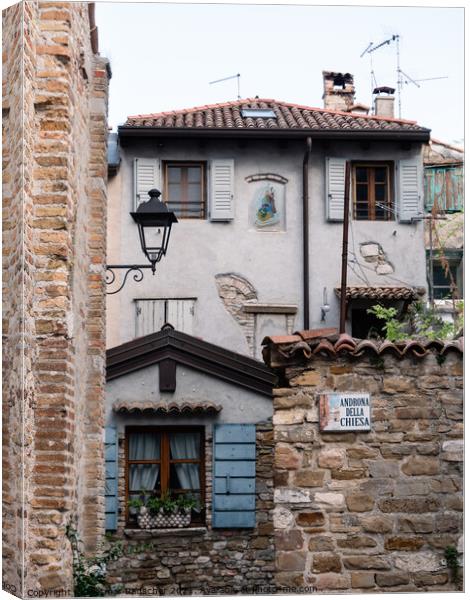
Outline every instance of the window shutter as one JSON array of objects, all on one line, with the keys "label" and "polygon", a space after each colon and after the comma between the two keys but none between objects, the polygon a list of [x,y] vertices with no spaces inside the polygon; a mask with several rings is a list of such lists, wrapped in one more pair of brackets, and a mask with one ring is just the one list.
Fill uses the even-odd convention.
[{"label": "window shutter", "polygon": [[136,158],[134,161],[134,185],[135,209],[143,202],[149,200],[148,191],[154,188],[160,189],[160,161],[156,159]]},{"label": "window shutter", "polygon": [[399,160],[399,183],[398,190],[399,196],[397,204],[399,221],[404,222],[412,222],[412,220],[422,216],[422,212],[420,190],[420,181],[419,183],[420,171],[419,166],[417,161],[413,159]]},{"label": "window shutter", "polygon": [[234,159],[225,159],[223,160],[215,160],[211,161],[210,185],[210,221],[226,221],[234,219]]},{"label": "window shutter", "polygon": [[346,168],[346,159],[328,157],[326,160],[326,191],[327,221],[343,221],[344,209],[345,182]]},{"label": "window shutter", "polygon": [[118,457],[117,434],[116,427],[106,427],[105,430],[105,530],[117,530],[118,503]]},{"label": "window shutter", "polygon": [[256,425],[218,424],[214,426],[214,468],[213,489],[212,528],[253,528],[256,524],[255,502],[256,470]]}]

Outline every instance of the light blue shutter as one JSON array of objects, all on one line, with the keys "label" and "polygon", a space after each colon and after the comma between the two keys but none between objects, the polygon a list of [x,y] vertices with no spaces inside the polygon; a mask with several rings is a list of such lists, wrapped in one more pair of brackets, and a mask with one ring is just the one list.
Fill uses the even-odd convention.
[{"label": "light blue shutter", "polygon": [[210,221],[228,221],[234,219],[234,159],[220,159],[211,161],[210,184]]},{"label": "light blue shutter", "polygon": [[334,158],[328,157],[326,160],[326,212],[328,221],[343,221],[344,211],[345,179],[346,171],[346,159],[340,158]]},{"label": "light blue shutter", "polygon": [[105,427],[105,530],[117,530],[118,503],[118,457],[117,434],[116,427]]},{"label": "light blue shutter", "polygon": [[148,195],[149,190],[156,188],[162,191],[160,185],[160,161],[156,159],[142,158],[136,158],[134,161],[134,185],[135,211],[141,203],[149,200],[150,199]]},{"label": "light blue shutter", "polygon": [[423,209],[421,205],[420,186],[420,169],[417,160],[413,159],[399,160],[399,180],[398,191],[399,195],[398,202],[398,213],[399,221],[404,222],[412,222],[413,220],[423,216]]},{"label": "light blue shutter", "polygon": [[256,480],[256,425],[227,424],[216,424],[214,428],[214,467],[213,490],[212,523],[213,528],[254,528],[256,524],[256,498],[255,494]]}]

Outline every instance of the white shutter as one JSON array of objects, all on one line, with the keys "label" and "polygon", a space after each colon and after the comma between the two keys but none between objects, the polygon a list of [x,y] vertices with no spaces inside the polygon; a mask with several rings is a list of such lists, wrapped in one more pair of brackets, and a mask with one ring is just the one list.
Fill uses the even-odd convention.
[{"label": "white shutter", "polygon": [[169,299],[167,302],[167,321],[173,325],[177,331],[180,331],[189,335],[193,335],[194,307],[194,300],[190,299]]},{"label": "white shutter", "polygon": [[136,337],[139,337],[160,331],[165,322],[165,299],[161,300],[140,300],[136,301]]},{"label": "white shutter", "polygon": [[412,222],[412,220],[422,216],[423,210],[421,205],[420,184],[420,168],[418,162],[414,159],[405,159],[399,161],[399,172],[398,199],[397,203],[398,207],[398,216],[400,222]]},{"label": "white shutter", "polygon": [[211,161],[210,186],[210,221],[226,221],[234,219],[234,159],[220,159]]},{"label": "white shutter", "polygon": [[346,159],[340,158],[334,158],[328,157],[326,160],[326,212],[328,221],[343,221],[344,209],[345,181],[346,169]]},{"label": "white shutter", "polygon": [[148,192],[155,187],[161,191],[160,184],[160,162],[158,159],[136,158],[134,161],[134,185],[135,209],[143,202],[149,200]]}]

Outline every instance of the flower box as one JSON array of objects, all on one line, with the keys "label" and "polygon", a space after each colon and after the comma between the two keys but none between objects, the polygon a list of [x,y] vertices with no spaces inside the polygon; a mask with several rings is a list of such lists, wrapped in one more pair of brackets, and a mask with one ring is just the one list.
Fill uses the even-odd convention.
[{"label": "flower box", "polygon": [[188,527],[191,522],[191,510],[181,509],[169,513],[165,512],[161,509],[155,514],[151,514],[145,507],[141,507],[140,513],[137,517],[138,526],[142,529],[175,528],[181,528]]}]

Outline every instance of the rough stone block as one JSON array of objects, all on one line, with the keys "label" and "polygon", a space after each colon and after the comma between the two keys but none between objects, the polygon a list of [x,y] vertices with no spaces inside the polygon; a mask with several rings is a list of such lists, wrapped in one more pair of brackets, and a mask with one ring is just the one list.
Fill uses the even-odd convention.
[{"label": "rough stone block", "polygon": [[431,456],[412,456],[403,463],[401,467],[402,472],[408,475],[434,475],[440,473],[440,463],[439,459]]},{"label": "rough stone block", "polygon": [[375,580],[374,573],[366,572],[351,572],[351,587],[356,589],[357,588],[362,588],[366,589],[375,587]]},{"label": "rough stone block", "polygon": [[282,507],[276,506],[273,511],[273,524],[276,529],[284,529],[294,524],[294,516],[291,511],[286,508],[287,507]]},{"label": "rough stone block", "polygon": [[315,588],[320,591],[323,590],[345,590],[349,589],[350,585],[350,580],[347,574],[323,573],[317,575],[315,579]]},{"label": "rough stone block", "polygon": [[339,555],[329,552],[322,553],[314,553],[312,559],[312,564],[311,571],[314,573],[318,573],[333,572],[337,573],[341,572],[342,568],[341,560]]},{"label": "rough stone block", "polygon": [[377,542],[372,538],[364,535],[357,534],[355,535],[349,535],[345,538],[341,539],[337,539],[336,543],[339,548],[343,548],[347,549],[352,548],[373,548],[377,546]]},{"label": "rough stone block", "polygon": [[321,381],[321,376],[320,372],[313,370],[306,370],[298,376],[293,378],[290,382],[292,386],[318,386]]},{"label": "rough stone block", "polygon": [[424,517],[413,515],[404,517],[398,517],[398,530],[403,532],[426,533],[430,533],[434,531],[434,518]]},{"label": "rough stone block", "polygon": [[383,587],[391,587],[408,584],[410,579],[408,574],[399,572],[391,572],[389,573],[378,573],[375,575],[375,579],[378,586]]},{"label": "rough stone block", "polygon": [[314,501],[326,509],[337,510],[344,510],[345,500],[344,495],[340,493],[324,492],[317,492],[314,496]]},{"label": "rough stone block", "polygon": [[300,489],[283,488],[279,489],[274,489],[274,503],[298,504],[305,503],[310,503],[310,496],[308,490]]},{"label": "rough stone block", "polygon": [[325,475],[325,471],[314,470],[310,469],[298,470],[294,475],[294,485],[301,487],[321,487],[323,484]]},{"label": "rough stone block", "polygon": [[303,571],[305,567],[306,556],[306,552],[296,551],[289,552],[278,552],[276,559],[277,568],[282,571]]},{"label": "rough stone block", "polygon": [[274,412],[273,419],[273,425],[283,425],[298,424],[304,422],[305,410],[298,408],[294,409],[286,410],[278,410]]},{"label": "rough stone block", "polygon": [[368,494],[362,493],[351,493],[346,496],[346,504],[349,511],[354,512],[364,512],[372,510],[375,504],[375,500],[374,496]]},{"label": "rough stone block", "polygon": [[429,551],[421,551],[416,553],[396,554],[393,557],[393,562],[396,569],[407,572],[418,572],[422,571],[427,572],[433,572],[441,569],[441,565],[442,555],[440,554]]},{"label": "rough stone block", "polygon": [[417,551],[422,547],[424,543],[424,539],[421,537],[413,537],[393,536],[386,539],[384,543],[384,549],[392,551]]},{"label": "rough stone block", "polygon": [[296,520],[298,525],[302,527],[319,527],[325,524],[325,516],[323,512],[319,511],[310,511],[308,512],[301,512],[296,515]]},{"label": "rough stone block", "polygon": [[345,463],[346,459],[346,454],[345,449],[341,448],[323,448],[318,455],[318,465],[323,468],[334,469],[338,469],[342,467]]},{"label": "rough stone block", "polygon": [[275,531],[275,546],[277,551],[294,550],[301,550],[303,546],[304,542],[301,530],[289,530],[287,531]]},{"label": "rough stone block", "polygon": [[275,453],[274,462],[276,468],[281,469],[285,469],[290,470],[299,468],[302,462],[302,455],[293,448],[289,446],[285,446],[277,445],[275,449]]},{"label": "rough stone block", "polygon": [[331,551],[335,549],[335,545],[333,539],[329,536],[319,536],[315,534],[309,540],[308,547],[309,551],[316,552],[322,552]]},{"label": "rough stone block", "polygon": [[393,531],[393,518],[383,515],[372,515],[365,517],[361,517],[360,521],[364,531],[372,533],[387,533]]},{"label": "rough stone block", "polygon": [[389,513],[420,513],[435,512],[439,510],[440,502],[435,498],[430,497],[426,498],[388,498],[380,500],[378,504],[380,509],[384,512]]},{"label": "rough stone block", "polygon": [[346,568],[352,570],[386,570],[390,568],[388,560],[384,557],[382,557],[371,555],[360,555],[356,556],[351,556],[343,557],[343,563]]},{"label": "rough stone block", "polygon": [[464,448],[463,444],[463,440],[452,440],[450,441],[445,441],[442,446],[443,453],[442,455],[442,459],[449,462],[458,462],[463,461],[463,452]]}]

